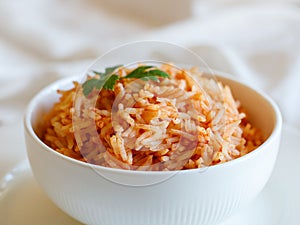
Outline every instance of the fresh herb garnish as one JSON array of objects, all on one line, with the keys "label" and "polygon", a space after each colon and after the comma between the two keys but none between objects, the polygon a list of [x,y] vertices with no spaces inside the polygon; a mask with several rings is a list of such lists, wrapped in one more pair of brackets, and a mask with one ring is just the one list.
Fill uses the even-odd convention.
[{"label": "fresh herb garnish", "polygon": [[95,75],[96,74],[100,76],[100,78],[99,79],[95,78],[90,79],[84,82],[82,86],[83,88],[83,93],[86,97],[87,96],[92,92],[94,88],[99,89],[103,88],[107,90],[113,90],[115,85],[118,80],[123,79],[135,78],[144,80],[145,81],[151,80],[155,81],[159,81],[158,77],[169,78],[169,75],[165,72],[153,66],[140,66],[135,69],[125,76],[120,78],[117,74],[114,74],[115,70],[122,66],[123,65],[117,65],[117,66],[106,68],[104,73],[93,71]]},{"label": "fresh herb garnish", "polygon": [[103,88],[102,87],[109,90],[112,90],[116,82],[116,81],[120,78],[116,75],[112,73],[118,68],[122,66],[123,65],[116,65],[118,66],[110,67],[106,68],[104,73],[93,71],[94,73],[95,74],[100,76],[100,79],[94,78],[88,80],[84,82],[82,86],[83,88],[83,93],[86,97],[87,96],[91,93],[94,88],[99,89]]},{"label": "fresh herb garnish", "polygon": [[152,66],[141,66],[137,68],[124,77],[125,78],[139,78],[146,81],[149,80],[158,81],[158,79],[157,77],[169,78],[169,75],[165,72],[158,69]]}]

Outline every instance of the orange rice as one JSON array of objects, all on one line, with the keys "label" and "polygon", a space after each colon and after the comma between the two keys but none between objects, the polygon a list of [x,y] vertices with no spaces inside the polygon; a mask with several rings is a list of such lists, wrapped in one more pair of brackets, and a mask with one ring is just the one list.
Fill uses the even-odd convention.
[{"label": "orange rice", "polygon": [[[233,98],[230,88],[200,73],[194,68],[187,70],[180,70],[170,65],[163,65],[159,68],[170,75],[170,79],[161,78],[159,83],[152,81],[143,81],[136,79],[123,79],[118,81],[113,90],[95,90],[86,98],[82,93],[82,85],[74,81],[74,88],[65,91],[59,90],[60,99],[45,116],[43,126],[44,133],[42,139],[47,145],[60,153],[78,160],[102,166],[132,170],[175,170],[199,168],[227,162],[242,156],[252,151],[260,145],[263,140],[259,131],[248,122],[246,115],[241,108],[240,103]],[[117,74],[121,77],[133,70],[122,67],[117,70]]]}]

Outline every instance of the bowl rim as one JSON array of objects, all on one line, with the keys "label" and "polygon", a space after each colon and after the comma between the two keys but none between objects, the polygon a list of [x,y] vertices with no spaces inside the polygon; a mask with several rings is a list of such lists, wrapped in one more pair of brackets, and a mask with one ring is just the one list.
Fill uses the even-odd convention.
[{"label": "bowl rim", "polygon": [[[210,69],[209,72],[204,70],[205,73],[209,73],[217,77],[224,78],[237,83],[246,87],[247,88],[252,90],[262,97],[271,107],[273,111],[275,118],[275,124],[270,134],[267,138],[261,145],[251,152],[233,160],[223,163],[200,168],[183,170],[165,171],[146,171],[128,170],[116,168],[106,167],[81,161],[67,156],[60,153],[51,148],[44,143],[37,135],[33,129],[31,122],[31,119],[33,111],[42,96],[50,92],[56,91],[59,87],[59,86],[67,84],[67,82],[77,81],[83,77],[77,76],[72,76],[63,78],[51,83],[43,88],[37,93],[34,95],[28,104],[23,117],[24,128],[25,132],[33,138],[44,150],[57,157],[75,165],[78,166],[91,168],[97,170],[102,170],[108,172],[118,173],[123,174],[141,174],[139,175],[148,174],[163,175],[177,173],[183,174],[188,173],[200,173],[207,170],[215,170],[219,168],[224,168],[241,163],[255,157],[263,152],[267,146],[271,144],[276,137],[280,135],[282,127],[282,116],[278,106],[272,98],[262,91],[258,89],[251,86],[240,79],[228,73],[227,73],[212,69]],[[27,153],[28,155],[28,148]]]}]

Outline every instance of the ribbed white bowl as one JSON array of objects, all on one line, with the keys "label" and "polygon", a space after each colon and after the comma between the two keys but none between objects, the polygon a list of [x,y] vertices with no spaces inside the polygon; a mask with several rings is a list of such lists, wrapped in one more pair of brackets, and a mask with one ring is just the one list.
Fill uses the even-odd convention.
[{"label": "ribbed white bowl", "polygon": [[217,224],[229,216],[239,208],[256,197],[263,188],[270,177],[276,158],[279,145],[282,123],[279,110],[272,100],[264,94],[234,80],[219,76],[220,80],[230,86],[236,98],[240,100],[249,114],[253,123],[260,128],[267,139],[264,144],[254,151],[236,160],[204,169],[168,172],[153,172],[131,171],[100,167],[77,161],[62,155],[49,148],[37,136],[38,131],[37,125],[42,114],[51,107],[53,102],[57,100],[56,89],[71,87],[71,82],[75,78],[70,78],[59,81],[47,87],[35,96],[30,103],[25,115],[25,135],[29,160],[35,177],[48,196],[54,203],[68,214],[85,224],[110,225],[206,225]]}]

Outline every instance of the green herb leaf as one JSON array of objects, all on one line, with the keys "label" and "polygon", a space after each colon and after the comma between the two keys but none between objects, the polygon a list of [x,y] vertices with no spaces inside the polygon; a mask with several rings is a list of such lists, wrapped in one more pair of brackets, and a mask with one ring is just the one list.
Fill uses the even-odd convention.
[{"label": "green herb leaf", "polygon": [[120,67],[124,66],[120,64],[121,65],[112,66],[114,67],[109,67],[105,69],[105,75],[104,73],[105,76],[108,75],[112,74],[114,71]]},{"label": "green herb leaf", "polygon": [[123,78],[141,78],[146,76],[146,74],[145,74],[147,69],[153,68],[153,66],[141,66],[137,68],[132,71]]},{"label": "green herb leaf", "polygon": [[88,80],[84,82],[82,86],[83,88],[83,93],[86,97],[87,96],[91,93],[95,86],[96,87],[100,85],[98,84],[100,80],[98,79],[93,78],[93,79]]},{"label": "green herb leaf", "polygon": [[93,71],[93,73],[99,75],[100,77],[100,79],[93,78],[84,82],[82,86],[83,88],[83,93],[86,97],[87,96],[92,92],[94,88],[99,89],[104,88],[108,90],[113,90],[113,88],[119,78],[118,76],[114,74],[112,75],[113,72],[118,68],[122,66],[123,65],[116,65],[118,66],[110,67],[106,68],[104,73],[99,72],[97,71]]},{"label": "green herb leaf", "polygon": [[158,77],[169,78],[169,75],[165,72],[160,70],[153,66],[142,66],[138,67],[132,71],[124,77],[120,78],[117,74],[113,74],[115,70],[122,66],[123,65],[116,65],[118,66],[110,67],[106,68],[104,73],[93,71],[96,74],[100,76],[100,79],[93,78],[84,82],[82,86],[83,88],[83,93],[86,97],[87,96],[92,92],[94,88],[99,89],[103,88],[107,90],[113,90],[116,83],[119,79],[134,78],[141,79],[145,81],[151,80],[154,81],[158,82],[159,81]]},{"label": "green herb leaf", "polygon": [[118,75],[114,74],[110,76],[106,81],[103,86],[103,88],[109,90],[113,90],[116,83],[119,79]]},{"label": "green herb leaf", "polygon": [[165,78],[169,78],[169,74],[166,73],[166,72],[156,69],[152,70],[149,70],[148,72],[149,76],[161,77]]},{"label": "green herb leaf", "polygon": [[147,81],[147,80],[160,81],[156,78],[158,77],[169,78],[169,75],[165,72],[158,69],[153,66],[140,66],[124,77],[125,78],[140,78]]}]

